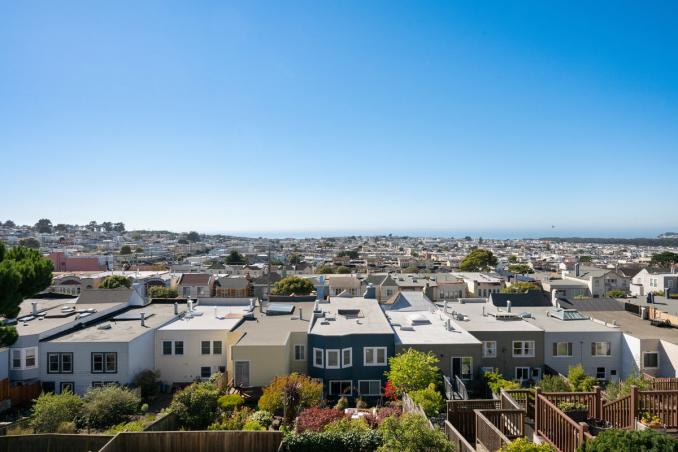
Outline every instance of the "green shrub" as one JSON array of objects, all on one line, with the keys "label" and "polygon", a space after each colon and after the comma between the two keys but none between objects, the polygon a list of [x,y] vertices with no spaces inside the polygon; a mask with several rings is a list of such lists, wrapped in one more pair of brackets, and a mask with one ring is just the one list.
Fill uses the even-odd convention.
[{"label": "green shrub", "polygon": [[323,431],[327,432],[342,433],[350,432],[354,431],[363,432],[370,431],[371,429],[367,422],[361,418],[359,419],[352,419],[345,417],[338,420],[332,422],[324,427]]},{"label": "green shrub", "polygon": [[431,429],[428,420],[424,417],[417,414],[407,413],[397,418],[392,416],[385,419],[379,428],[383,438],[383,443],[379,450],[380,452],[401,451],[407,452],[422,451],[429,451],[452,452],[454,447],[442,431],[438,429]]},{"label": "green shrub", "polygon": [[240,408],[223,417],[217,422],[211,424],[208,428],[210,430],[242,430],[252,414],[251,410],[247,408]]},{"label": "green shrub", "polygon": [[273,415],[269,412],[264,410],[260,410],[255,412],[250,416],[250,420],[253,420],[257,422],[261,425],[267,428],[271,426],[273,419]]},{"label": "green shrub", "polygon": [[437,385],[439,378],[439,370],[437,365],[440,360],[431,352],[425,353],[412,349],[408,350],[388,359],[389,365],[389,369],[384,373],[393,386],[397,396],[414,391],[425,389],[431,384]]},{"label": "green shrub", "polygon": [[659,452],[678,451],[678,441],[663,433],[648,429],[640,431],[628,430],[620,430],[614,429],[602,432],[592,439],[581,446],[577,451],[584,452],[634,451],[657,451]]},{"label": "green shrub", "polygon": [[545,392],[571,392],[572,390],[571,386],[562,376],[558,375],[545,375],[539,383],[538,386]]},{"label": "green shrub", "polygon": [[73,422],[76,417],[80,415],[83,403],[81,398],[69,391],[65,391],[60,394],[46,393],[42,393],[35,402],[31,417],[31,425],[37,433],[55,433],[61,424],[67,422]]},{"label": "green shrub", "polygon": [[167,287],[159,286],[151,286],[148,290],[148,298],[175,298],[179,295],[176,289]]},{"label": "green shrub", "polygon": [[219,390],[214,384],[207,382],[196,382],[175,393],[174,397],[169,407],[170,411],[176,414],[179,426],[188,429],[204,429],[216,419],[218,412],[218,406]]},{"label": "green shrub", "polygon": [[244,403],[244,399],[241,395],[237,394],[227,394],[222,396],[218,400],[218,404],[221,409],[225,411],[232,411],[240,407]]},{"label": "green shrub", "polygon": [[121,432],[138,432],[143,431],[146,426],[145,422],[141,420],[132,421],[115,425],[109,428],[106,432],[107,434],[114,435]]},{"label": "green shrub", "polygon": [[523,437],[515,440],[501,448],[498,452],[553,452],[554,450],[548,443],[537,444],[529,441],[527,437]]},{"label": "green shrub", "polygon": [[89,389],[85,395],[83,400],[82,419],[84,423],[88,428],[101,429],[105,429],[120,423],[128,421],[131,417],[139,412],[141,401],[139,397],[129,389],[115,385],[110,385],[102,387]]},{"label": "green shrub", "polygon": [[256,421],[252,420],[249,420],[244,423],[242,430],[249,431],[262,431],[267,429],[261,425]]},{"label": "green shrub", "polygon": [[519,383],[505,379],[500,373],[496,372],[484,372],[483,377],[491,391],[496,394],[500,393],[501,389],[507,390],[518,389],[521,387]]},{"label": "green shrub", "polygon": [[61,422],[57,428],[55,433],[66,434],[73,434],[77,432],[77,428],[76,427],[75,422],[71,422],[65,421],[67,422]]},{"label": "green shrub", "polygon": [[648,379],[636,373],[631,375],[622,381],[618,382],[609,383],[605,390],[605,395],[608,400],[616,400],[630,394],[632,386],[637,386],[639,390],[652,390],[652,382]]},{"label": "green shrub", "polygon": [[626,296],[626,292],[624,290],[614,289],[613,290],[609,290],[606,295],[610,298],[622,298]]},{"label": "green shrub", "polygon": [[377,450],[382,443],[382,436],[380,432],[376,431],[372,431],[360,432],[356,431],[346,432],[318,432],[306,431],[301,433],[295,433],[285,436],[282,443],[283,450],[290,452],[373,452]]},{"label": "green shrub", "polygon": [[347,398],[343,396],[341,397],[340,397],[336,404],[334,408],[338,410],[342,411],[349,407],[349,402]]},{"label": "green shrub", "polygon": [[307,376],[294,373],[286,376],[276,376],[269,386],[265,387],[258,403],[259,409],[267,411],[274,414],[282,413],[284,389],[286,385],[292,382],[298,382],[300,386],[301,399],[300,404],[301,408],[320,406],[323,400],[323,384],[313,380]]},{"label": "green shrub", "polygon": [[582,411],[588,411],[588,406],[582,403],[576,402],[560,402],[557,406],[562,412],[567,413]]},{"label": "green shrub", "polygon": [[413,401],[419,405],[420,405],[428,417],[434,417],[439,414],[445,402],[441,393],[435,390],[435,385],[431,385],[427,388],[422,390],[414,391],[409,394]]},{"label": "green shrub", "polygon": [[591,376],[587,376],[582,365],[578,363],[578,365],[569,367],[568,374],[568,381],[573,391],[580,392],[587,392],[592,391],[593,387],[597,384],[597,380]]}]

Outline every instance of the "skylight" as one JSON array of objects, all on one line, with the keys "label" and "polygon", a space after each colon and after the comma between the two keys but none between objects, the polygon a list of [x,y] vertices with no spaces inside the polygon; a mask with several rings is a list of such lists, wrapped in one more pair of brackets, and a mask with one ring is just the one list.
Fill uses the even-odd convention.
[{"label": "skylight", "polygon": [[558,309],[556,310],[550,311],[550,315],[555,318],[566,321],[573,320],[585,320],[589,318],[585,316],[578,311],[574,309]]}]

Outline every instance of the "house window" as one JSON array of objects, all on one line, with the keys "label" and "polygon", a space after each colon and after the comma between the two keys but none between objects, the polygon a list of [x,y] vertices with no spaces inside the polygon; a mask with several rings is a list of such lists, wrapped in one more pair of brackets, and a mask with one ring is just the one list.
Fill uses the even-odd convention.
[{"label": "house window", "polygon": [[73,373],[73,353],[48,353],[47,356],[48,366],[47,373]]},{"label": "house window", "polygon": [[515,370],[515,379],[519,381],[525,381],[529,380],[530,376],[530,368],[528,367],[516,367]]},{"label": "house window", "polygon": [[541,368],[532,368],[531,371],[531,376],[532,380],[537,381],[541,380],[541,375],[542,373]]},{"label": "house window", "polygon": [[594,356],[611,356],[611,347],[610,342],[592,342],[591,353]]},{"label": "house window", "polygon": [[29,369],[37,367],[37,347],[28,347],[30,348],[12,349],[11,354],[11,369],[22,370]]},{"label": "house window", "polygon": [[360,395],[371,396],[377,396],[381,395],[381,380],[359,380],[358,384],[359,386],[358,391]]},{"label": "house window", "polygon": [[117,352],[93,352],[91,355],[91,373],[117,373]]},{"label": "house window", "polygon": [[329,380],[329,395],[335,395],[348,396],[352,395],[352,380]]},{"label": "house window", "polygon": [[165,355],[171,355],[172,353],[172,341],[162,341],[162,354]]},{"label": "house window", "polygon": [[343,349],[342,350],[342,367],[344,368],[351,367],[352,365],[352,348],[345,348]]},{"label": "house window", "polygon": [[322,368],[324,367],[324,363],[323,358],[324,360],[324,355],[323,350],[318,348],[313,348],[314,354],[314,366],[317,367]]},{"label": "house window", "polygon": [[74,390],[74,382],[61,382],[60,385],[60,393],[68,392],[72,393],[76,392]]},{"label": "house window", "polygon": [[659,367],[658,363],[659,359],[659,356],[657,352],[643,352],[643,369],[655,369]]},{"label": "house window", "polygon": [[209,355],[210,353],[210,341],[201,341],[201,354],[204,355]]},{"label": "house window", "polygon": [[206,379],[210,378],[211,376],[211,367],[207,366],[202,366],[200,372],[201,378]]},{"label": "house window", "polygon": [[302,361],[306,359],[305,356],[305,345],[301,344],[298,344],[294,346],[294,360],[297,361]]},{"label": "house window", "polygon": [[553,345],[553,356],[558,357],[572,357],[572,343],[568,342],[554,342]]},{"label": "house window", "polygon": [[497,355],[496,341],[484,341],[483,344],[483,357],[488,358],[495,358]]},{"label": "house window", "polygon": [[597,367],[596,370],[596,379],[601,380],[605,380],[606,378],[606,368],[604,367]]},{"label": "house window", "polygon": [[339,350],[334,349],[330,349],[326,351],[326,369],[333,369],[340,368],[340,361]]},{"label": "house window", "polygon": [[535,357],[535,341],[513,341],[513,357]]},{"label": "house window", "polygon": [[212,354],[217,355],[221,355],[223,350],[222,341],[213,341],[212,344]]},{"label": "house window", "polygon": [[177,355],[183,355],[184,353],[184,345],[183,341],[174,341],[174,354]]},{"label": "house window", "polygon": [[473,364],[472,357],[461,357],[461,371],[460,378],[463,380],[471,380],[473,377]]},{"label": "house window", "polygon": [[364,366],[385,366],[387,363],[387,347],[364,347]]}]

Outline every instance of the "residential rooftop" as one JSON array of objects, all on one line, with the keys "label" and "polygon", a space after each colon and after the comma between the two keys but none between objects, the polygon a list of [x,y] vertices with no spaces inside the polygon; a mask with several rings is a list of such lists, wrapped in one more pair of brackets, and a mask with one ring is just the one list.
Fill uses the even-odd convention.
[{"label": "residential rooftop", "polygon": [[376,299],[368,299],[361,297],[347,297],[333,296],[330,301],[318,303],[318,309],[322,311],[325,317],[315,318],[309,333],[321,335],[338,336],[352,334],[394,334],[391,326]]},{"label": "residential rooftop", "polygon": [[449,317],[445,315],[439,309],[433,312],[427,311],[388,311],[386,314],[390,321],[396,336],[396,344],[479,344],[480,341],[459,326],[457,322],[450,320],[448,330],[447,321]]},{"label": "residential rooftop", "polygon": [[505,308],[498,308],[483,298],[470,299],[469,298],[454,302],[448,302],[446,312],[454,318],[462,328],[470,332],[505,331],[542,331],[542,329],[532,324],[521,318],[514,308],[512,313],[507,312]]},{"label": "residential rooftop", "polygon": [[230,331],[238,325],[243,320],[243,316],[250,311],[249,305],[201,305],[194,306],[191,312],[186,314],[180,318],[160,328],[161,331],[182,330],[188,331],[195,330],[217,330]]},{"label": "residential rooftop", "polygon": [[[233,330],[237,332],[244,333],[236,345],[284,345],[287,341],[291,332],[307,332],[313,316],[313,302],[298,302],[288,303],[272,302],[264,305],[257,305],[254,311],[254,319],[248,319],[244,321]],[[293,307],[289,313],[284,309],[268,309],[272,307]]]}]

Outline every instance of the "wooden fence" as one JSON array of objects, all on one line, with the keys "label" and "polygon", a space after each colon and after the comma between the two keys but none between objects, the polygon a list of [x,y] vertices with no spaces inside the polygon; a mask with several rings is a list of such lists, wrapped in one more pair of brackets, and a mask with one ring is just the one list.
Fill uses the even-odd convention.
[{"label": "wooden fence", "polygon": [[176,413],[170,412],[157,419],[146,427],[143,431],[171,431],[176,429],[178,424]]},{"label": "wooden fence", "polygon": [[268,431],[175,431],[173,432],[123,432],[118,434],[103,447],[99,452],[123,452],[132,451],[155,452],[180,452],[189,451],[212,452],[278,452],[283,436],[282,432]]},{"label": "wooden fence", "polygon": [[42,391],[41,384],[38,382],[20,385],[11,385],[9,379],[0,380],[0,400],[11,399],[11,406],[14,407],[30,401],[38,397]]},{"label": "wooden fence", "polygon": [[447,400],[447,419],[466,440],[471,443],[475,443],[476,435],[476,416],[474,410],[479,409],[497,409],[501,408],[501,401],[497,399],[474,399],[470,400]]},{"label": "wooden fence", "polygon": [[540,392],[540,394],[551,402],[556,405],[563,402],[581,403],[588,407],[588,417],[595,418],[602,418],[602,393],[600,387],[596,386],[592,392]]},{"label": "wooden fence", "polygon": [[631,395],[631,402],[636,401],[633,417],[639,417],[646,412],[652,415],[657,416],[662,420],[662,424],[667,428],[678,428],[678,391],[634,391]]},{"label": "wooden fence", "polygon": [[678,378],[655,377],[650,375],[646,373],[642,373],[643,377],[651,382],[652,388],[654,390],[678,390]]},{"label": "wooden fence", "polygon": [[453,443],[455,452],[474,452],[475,448],[449,421],[445,421],[445,432],[449,441]]},{"label": "wooden fence", "polygon": [[515,390],[511,390],[505,391],[520,407],[526,410],[526,414],[529,419],[534,419],[534,391],[529,389],[519,389]]},{"label": "wooden fence", "polygon": [[631,395],[628,395],[614,401],[604,403],[602,409],[602,418],[611,423],[614,427],[621,428],[631,428],[633,425],[635,416],[634,415],[633,403]]},{"label": "wooden fence", "polygon": [[79,452],[98,451],[108,443],[114,437],[110,435],[61,434],[35,434],[30,435],[4,436],[0,437],[0,451],[41,452]]},{"label": "wooden fence", "polygon": [[557,407],[556,402],[552,402],[543,393],[542,395],[537,387],[535,402],[535,431],[545,439],[550,444],[559,451],[564,452],[574,452],[585,440],[585,432],[586,434],[589,426],[585,423],[578,423],[574,421]]},{"label": "wooden fence", "polygon": [[[493,415],[493,419],[488,418],[490,411],[486,410],[475,410],[476,432],[476,438],[475,442],[477,451],[486,451],[493,452],[498,450],[505,445],[512,441],[503,433],[501,428],[497,427],[494,423],[498,420]],[[519,413],[523,414],[522,409]]]}]

